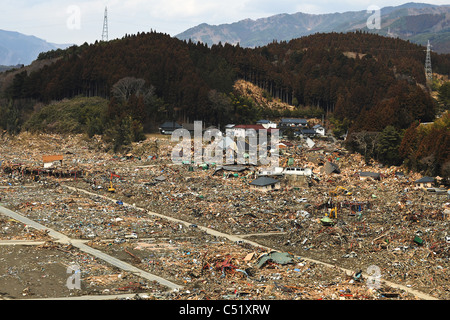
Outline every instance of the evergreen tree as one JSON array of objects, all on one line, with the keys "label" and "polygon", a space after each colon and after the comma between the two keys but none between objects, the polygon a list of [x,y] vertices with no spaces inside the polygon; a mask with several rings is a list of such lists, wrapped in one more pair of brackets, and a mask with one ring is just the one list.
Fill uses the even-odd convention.
[{"label": "evergreen tree", "polygon": [[391,165],[397,165],[401,164],[402,160],[399,154],[399,147],[402,141],[402,137],[400,133],[392,126],[387,126],[380,135],[377,147],[377,152],[379,160],[384,164]]},{"label": "evergreen tree", "polygon": [[441,110],[449,110],[450,106],[450,82],[446,82],[440,86],[438,90],[438,99]]},{"label": "evergreen tree", "polygon": [[111,146],[112,150],[116,153],[124,150],[131,145],[132,142],[138,141],[144,138],[142,130],[142,126],[137,122],[133,120],[130,116],[122,118],[116,118],[115,121],[111,121],[108,127],[105,132],[105,141]]}]

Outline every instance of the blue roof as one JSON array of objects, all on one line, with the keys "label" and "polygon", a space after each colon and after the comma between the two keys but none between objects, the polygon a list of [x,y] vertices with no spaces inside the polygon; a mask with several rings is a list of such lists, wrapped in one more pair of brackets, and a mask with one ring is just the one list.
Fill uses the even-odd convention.
[{"label": "blue roof", "polygon": [[305,129],[301,130],[301,133],[304,134],[316,134],[317,132],[315,130],[311,129]]},{"label": "blue roof", "polygon": [[426,176],[424,177],[422,177],[422,178],[415,181],[417,183],[433,183],[435,182],[435,178]]},{"label": "blue roof", "polygon": [[182,126],[175,122],[166,122],[159,127],[161,128],[170,128],[168,129],[177,128],[182,128]]},{"label": "blue roof", "polygon": [[286,123],[303,124],[307,124],[307,120],[305,119],[298,119],[290,118],[286,118],[281,120],[281,123]]}]

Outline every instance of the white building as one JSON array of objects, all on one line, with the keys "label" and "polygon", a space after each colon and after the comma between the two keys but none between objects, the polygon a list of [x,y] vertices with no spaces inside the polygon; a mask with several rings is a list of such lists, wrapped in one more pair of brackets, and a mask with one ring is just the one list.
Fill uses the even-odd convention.
[{"label": "white building", "polygon": [[260,120],[256,123],[259,125],[261,125],[266,129],[271,129],[269,128],[275,129],[277,128],[277,124],[269,120]]},{"label": "white building", "polygon": [[326,132],[324,127],[320,125],[317,125],[312,128],[316,131],[316,133],[322,136],[326,136],[325,135]]},{"label": "white building", "polygon": [[312,177],[312,169],[308,168],[289,167],[287,168],[285,168],[283,172],[286,175],[296,175]]}]

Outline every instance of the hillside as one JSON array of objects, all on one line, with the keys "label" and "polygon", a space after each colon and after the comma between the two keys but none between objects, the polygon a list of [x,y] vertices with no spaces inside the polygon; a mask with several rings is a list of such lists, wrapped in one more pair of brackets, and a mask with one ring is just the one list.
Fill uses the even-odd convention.
[{"label": "hillside", "polygon": [[256,104],[268,109],[275,110],[282,112],[285,110],[289,110],[292,111],[295,107],[287,103],[283,102],[279,99],[275,99],[265,90],[255,85],[248,81],[241,80],[237,80],[233,87],[234,91],[239,95],[253,100]]},{"label": "hillside", "polygon": [[[176,36],[180,39],[191,40],[195,42],[199,41],[210,45],[221,43],[239,44],[244,47],[254,47],[263,46],[274,41],[285,41],[317,33],[340,32],[346,32],[358,30],[364,30],[369,31],[367,27],[367,20],[373,14],[366,11],[323,14],[306,14],[301,12],[292,14],[281,14],[255,20],[248,19],[228,24],[216,25],[202,24],[187,30]],[[381,28],[370,30],[383,36],[398,37],[422,45],[426,45],[428,39],[433,42],[433,50],[439,53],[450,53],[450,6],[441,6],[413,3],[410,3],[395,7],[381,8]]]},{"label": "hillside", "polygon": [[[258,87],[274,100],[293,106],[318,108],[342,120],[349,118],[352,130],[381,130],[388,125],[394,125],[399,128],[407,128],[414,119],[425,122],[434,120],[435,107],[429,93],[422,89],[425,85],[424,65],[425,55],[424,47],[401,40],[361,32],[317,34],[287,42],[273,43],[267,46],[251,49],[225,44],[210,47],[188,41],[182,41],[165,34],[151,32],[129,36],[106,43],[102,42],[41,54],[40,59],[33,64],[42,64],[42,68],[32,71],[26,68],[0,76],[0,91],[5,99],[12,99],[21,113],[31,112],[33,101],[47,103],[81,95],[89,97],[99,96],[110,100],[109,116],[123,118],[130,115],[147,130],[154,130],[160,122],[169,119],[184,121],[202,120],[211,125],[252,122],[264,117],[295,116],[297,110],[276,110],[244,96],[233,88],[237,80],[244,80]],[[139,95],[133,93],[127,101],[119,101],[110,95],[117,81],[129,77],[143,80]],[[433,71],[445,75],[450,73],[450,56],[432,53]],[[151,99],[142,93],[144,89],[151,93]],[[26,101],[26,107],[21,106],[22,101]],[[409,104],[414,103],[413,109]]]}]

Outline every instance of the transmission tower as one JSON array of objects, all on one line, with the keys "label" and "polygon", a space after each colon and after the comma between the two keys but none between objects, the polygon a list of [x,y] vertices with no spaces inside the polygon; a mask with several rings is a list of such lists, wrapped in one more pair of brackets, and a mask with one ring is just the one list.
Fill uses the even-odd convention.
[{"label": "transmission tower", "polygon": [[426,79],[429,81],[432,81],[432,73],[431,56],[431,46],[429,41],[428,39],[427,52],[425,66]]},{"label": "transmission tower", "polygon": [[102,41],[108,41],[108,16],[107,7],[105,7],[104,19],[103,28],[102,37]]}]

